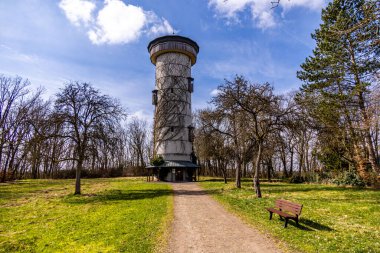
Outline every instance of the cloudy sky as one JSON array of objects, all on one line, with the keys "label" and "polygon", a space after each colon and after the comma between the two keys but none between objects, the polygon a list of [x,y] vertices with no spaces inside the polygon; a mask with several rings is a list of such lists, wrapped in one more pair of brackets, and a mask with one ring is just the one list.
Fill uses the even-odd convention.
[{"label": "cloudy sky", "polygon": [[0,0],[0,73],[10,76],[18,75],[29,79],[34,87],[45,87],[45,97],[52,97],[67,81],[76,80],[89,82],[103,92],[119,99],[131,115],[150,120],[154,111],[151,102],[151,91],[154,87],[154,67],[150,62],[146,46],[151,40],[159,36],[175,33],[195,40],[200,46],[198,60],[192,71],[195,82],[195,91],[193,95],[193,109],[205,107],[219,84],[237,74],[243,75],[255,82],[270,82],[275,86],[276,92],[281,93],[297,89],[300,85],[295,73],[305,58],[311,54],[315,44],[309,35],[319,26],[321,10],[329,0],[282,0],[277,8],[271,8],[271,0],[68,0]]}]

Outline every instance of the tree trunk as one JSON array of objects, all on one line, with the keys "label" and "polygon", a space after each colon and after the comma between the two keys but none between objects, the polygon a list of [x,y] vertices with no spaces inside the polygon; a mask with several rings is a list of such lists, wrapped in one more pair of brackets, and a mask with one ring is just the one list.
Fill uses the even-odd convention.
[{"label": "tree trunk", "polygon": [[354,159],[357,171],[361,178],[365,180],[363,181],[369,182],[369,175],[366,168],[366,163],[364,159],[360,154],[360,150],[358,146],[354,142],[354,154],[353,159]]},{"label": "tree trunk", "polygon": [[4,136],[3,127],[2,130],[2,136],[0,142],[0,172],[2,173],[1,177],[0,182],[5,182],[6,178],[6,168],[7,167],[3,166],[3,161],[2,157],[3,159],[4,141],[5,143],[4,138],[5,140]]},{"label": "tree trunk", "polygon": [[141,167],[144,168],[145,168],[145,164],[143,152],[141,149],[141,148],[138,149],[140,160],[139,162],[141,163]]},{"label": "tree trunk", "polygon": [[2,155],[3,157],[3,149],[1,144],[0,146],[0,168],[2,168],[1,182],[0,180],[0,182],[4,183],[6,180],[6,176],[7,170],[6,166],[3,166]]},{"label": "tree trunk", "polygon": [[305,149],[304,153],[305,155],[304,159],[305,163],[305,168],[306,172],[310,172],[311,170],[310,165],[309,148],[309,144],[310,138],[311,137],[307,136],[305,142]]},{"label": "tree trunk", "polygon": [[283,166],[283,175],[286,179],[288,176],[287,166],[286,161],[286,155],[285,150],[282,146],[281,153],[281,159]]},{"label": "tree trunk", "polygon": [[[280,144],[280,148],[279,152],[280,156],[280,160],[282,164],[282,169],[283,171],[281,176],[287,178],[288,176],[287,166],[286,159],[286,146],[285,142],[281,142]],[[279,136],[279,140],[281,138],[280,134]]]},{"label": "tree trunk", "polygon": [[299,166],[298,171],[299,176],[303,175],[302,174],[303,162],[304,164],[303,149],[300,154],[299,152],[299,161],[298,168]]},{"label": "tree trunk", "polygon": [[297,158],[299,158],[298,163],[299,161],[298,168],[298,173],[300,177],[302,176],[302,172],[304,169],[304,153],[305,139],[303,134],[302,139],[300,145],[298,148],[297,152],[299,157]]},{"label": "tree trunk", "polygon": [[293,147],[291,147],[290,154],[290,165],[289,172],[289,176],[292,176],[293,173],[294,153]]},{"label": "tree trunk", "polygon": [[352,123],[352,121],[347,108],[345,106],[344,111],[348,126],[348,130],[350,134],[352,141],[351,139],[353,150],[353,154],[352,158],[354,161],[355,166],[357,171],[359,175],[365,182],[369,182],[369,174],[366,169],[364,157],[361,154],[361,150],[358,144],[358,140],[359,138]]},{"label": "tree trunk", "polygon": [[363,115],[365,127],[364,131],[364,135],[366,140],[366,145],[365,145],[367,149],[369,162],[371,163],[371,167],[375,173],[380,174],[380,168],[378,164],[377,165],[376,156],[375,149],[374,149],[369,126],[370,124],[369,120],[364,103],[364,99],[362,94],[360,94],[359,102],[362,115]]},{"label": "tree trunk", "polygon": [[6,181],[6,177],[7,169],[6,171],[7,167],[6,169],[5,165],[2,171],[2,175],[1,180],[0,182],[3,183]]},{"label": "tree trunk", "polygon": [[271,173],[273,169],[272,162],[271,158],[270,160],[269,158],[267,161],[267,176],[268,182],[271,182]]},{"label": "tree trunk", "polygon": [[372,140],[371,136],[370,131],[369,129],[364,130],[366,131],[365,135],[367,140],[366,143],[367,150],[369,155],[369,161],[374,172],[376,172],[379,176],[380,174],[380,167],[377,162],[375,149],[374,149]]},{"label": "tree trunk", "polygon": [[375,151],[372,140],[370,130],[370,120],[367,113],[367,109],[365,104],[365,100],[362,88],[361,88],[363,84],[360,78],[359,73],[358,66],[356,62],[356,57],[354,48],[350,40],[349,43],[349,50],[351,57],[351,61],[353,69],[353,73],[355,78],[356,87],[359,87],[358,97],[359,107],[363,118],[364,124],[364,137],[366,140],[366,146],[365,144],[369,157],[369,161],[371,164],[372,170],[378,174],[376,175],[380,175],[380,166],[377,164]]},{"label": "tree trunk", "polygon": [[81,193],[81,172],[83,164],[83,160],[82,156],[80,156],[77,164],[76,173],[75,191],[74,195],[80,195]]},{"label": "tree trunk", "polygon": [[222,168],[221,167],[222,172],[225,185],[226,183],[227,185],[227,174],[226,167],[224,163],[223,162],[221,166]]},{"label": "tree trunk", "polygon": [[207,159],[207,170],[208,170],[207,174],[208,176],[212,176],[212,172],[211,163],[210,159]]},{"label": "tree trunk", "polygon": [[262,152],[262,143],[260,142],[259,141],[258,148],[255,164],[254,179],[253,178],[254,189],[258,198],[260,198],[262,197],[260,188],[259,175],[259,170],[261,158]]},{"label": "tree trunk", "polygon": [[7,173],[9,173],[9,168],[8,166],[10,158],[10,151],[9,151],[7,152],[6,153],[6,158],[4,166],[4,173],[2,182],[4,182],[8,179],[9,180],[8,176],[7,178]]},{"label": "tree trunk", "polygon": [[374,149],[376,157],[379,157],[379,145],[378,141],[379,137],[379,126],[378,122],[376,122],[374,132],[375,136],[374,137]]},{"label": "tree trunk", "polygon": [[236,177],[235,183],[237,188],[241,188],[241,172],[240,174],[241,166],[241,161],[239,157],[237,159],[237,165],[235,173],[235,179]]}]

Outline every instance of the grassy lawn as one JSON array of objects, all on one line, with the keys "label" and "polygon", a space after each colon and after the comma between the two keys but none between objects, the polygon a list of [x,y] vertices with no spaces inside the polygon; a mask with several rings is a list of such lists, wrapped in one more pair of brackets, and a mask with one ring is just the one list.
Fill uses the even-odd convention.
[{"label": "grassy lawn", "polygon": [[73,196],[74,180],[27,180],[6,184],[0,184],[0,252],[151,252],[158,249],[165,239],[165,231],[172,217],[173,198],[170,185],[158,183],[145,183],[143,179],[134,179],[118,178],[114,179],[88,179],[82,180],[82,196]]},{"label": "grassy lawn", "polygon": [[[244,181],[241,189],[235,189],[233,182],[226,185],[220,180],[204,180],[199,184],[207,189],[214,197],[228,208],[262,231],[269,233],[292,251],[296,250],[303,252],[380,252],[380,190],[345,188],[333,186],[310,184],[262,183],[263,199],[257,199],[251,186],[251,181]],[[301,216],[299,228],[295,227],[295,223],[290,221],[287,229],[283,228],[284,222],[279,220],[278,215],[274,214],[273,219],[269,221],[269,213],[264,208],[274,205],[275,200],[280,198],[300,203],[304,205]]]}]

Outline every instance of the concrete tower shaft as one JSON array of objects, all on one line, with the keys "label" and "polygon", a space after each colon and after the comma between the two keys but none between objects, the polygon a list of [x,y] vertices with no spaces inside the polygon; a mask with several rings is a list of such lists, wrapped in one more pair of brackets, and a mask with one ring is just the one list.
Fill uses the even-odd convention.
[{"label": "concrete tower shaft", "polygon": [[191,66],[195,64],[199,50],[197,43],[187,38],[180,36],[165,36],[156,39],[151,42],[148,47],[151,61],[156,67],[155,76],[156,76],[155,87],[153,91],[153,104],[155,105],[154,126],[154,133],[155,155],[161,155],[167,161],[191,161],[193,134],[191,107],[191,94],[193,91],[193,79],[191,76]]}]

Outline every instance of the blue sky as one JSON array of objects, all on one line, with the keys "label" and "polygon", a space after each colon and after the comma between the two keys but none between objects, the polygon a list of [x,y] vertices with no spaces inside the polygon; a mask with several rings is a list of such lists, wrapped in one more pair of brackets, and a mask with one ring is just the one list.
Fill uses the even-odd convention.
[{"label": "blue sky", "polygon": [[118,98],[127,109],[130,115],[148,120],[152,119],[151,91],[154,87],[154,67],[150,62],[146,46],[151,40],[159,36],[175,33],[195,40],[200,47],[197,64],[193,67],[192,72],[195,82],[195,91],[193,95],[193,109],[204,108],[219,84],[237,74],[241,74],[254,82],[269,82],[274,85],[276,92],[281,93],[297,89],[301,83],[296,77],[296,72],[305,58],[311,54],[315,44],[309,35],[319,26],[321,10],[329,0],[282,0],[277,8],[271,9],[271,0],[75,0],[0,0],[0,73],[12,76],[18,75],[29,79],[34,87],[45,87],[45,97],[52,97],[67,81],[76,80],[90,82],[104,93]]}]

